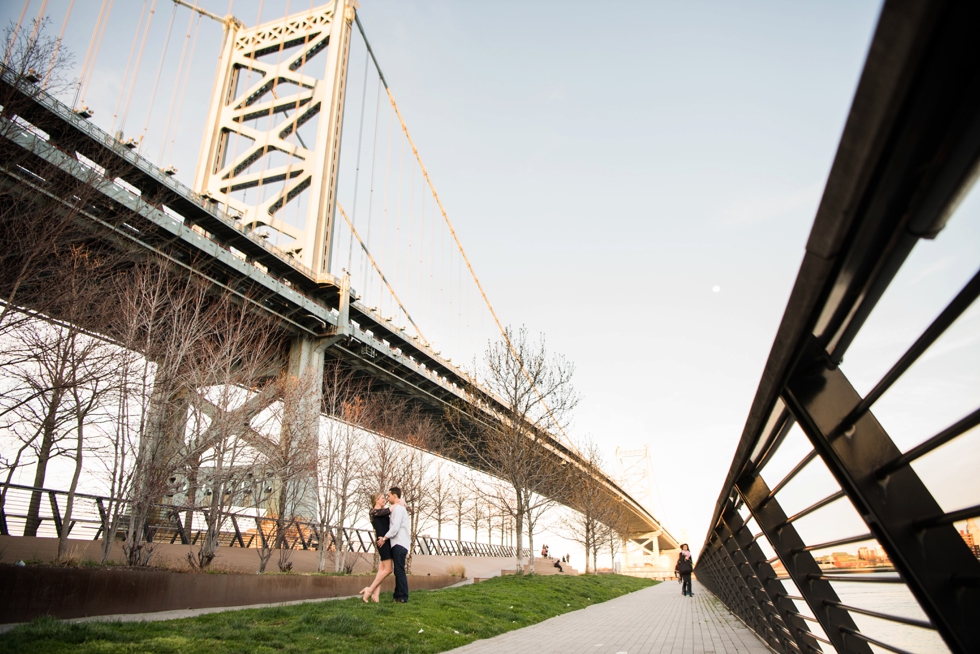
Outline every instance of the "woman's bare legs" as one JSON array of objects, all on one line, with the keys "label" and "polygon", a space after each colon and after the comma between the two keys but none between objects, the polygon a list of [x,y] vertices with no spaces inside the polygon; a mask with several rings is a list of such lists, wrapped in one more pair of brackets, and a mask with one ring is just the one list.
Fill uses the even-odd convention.
[{"label": "woman's bare legs", "polygon": [[371,596],[375,603],[379,603],[380,590],[380,586],[385,578],[393,572],[393,560],[388,560],[380,561],[378,572],[374,581],[371,586],[366,589],[364,593],[364,601],[367,602],[367,598]]}]

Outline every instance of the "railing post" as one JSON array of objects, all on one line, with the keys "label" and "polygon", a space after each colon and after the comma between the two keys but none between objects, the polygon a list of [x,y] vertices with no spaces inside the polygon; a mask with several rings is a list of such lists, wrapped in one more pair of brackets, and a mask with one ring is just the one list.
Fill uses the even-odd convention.
[{"label": "railing post", "polygon": [[175,520],[178,534],[181,540],[181,545],[188,545],[189,541],[182,521],[181,520],[179,511],[173,511],[172,518]]},{"label": "railing post", "polygon": [[50,490],[48,493],[50,503],[52,510],[52,517],[55,525],[57,536],[61,538],[63,526],[55,492]]},{"label": "railing post", "polygon": [[776,574],[771,565],[767,563],[760,547],[754,540],[738,512],[734,510],[734,505],[730,505],[722,514],[722,520],[729,530],[754,574],[761,584],[770,602],[802,651],[806,649],[820,649],[805,621],[792,614],[797,610],[792,600],[788,599],[786,590],[782,583],[776,578]]},{"label": "railing post", "polygon": [[[768,598],[761,580],[759,580],[727,525],[723,521],[718,528],[718,532],[722,545],[722,550],[727,554],[729,562],[734,573],[742,582],[743,594],[751,603],[758,615],[757,623],[764,628],[781,651],[788,651],[796,641],[792,639],[775,609],[769,610],[766,605]],[[765,600],[760,600],[759,592],[766,596]]]},{"label": "railing post", "polygon": [[736,484],[737,490],[802,595],[836,649],[840,652],[868,654],[873,651],[867,643],[858,639],[846,638],[841,628],[858,629],[848,612],[824,604],[824,600],[840,601],[830,582],[810,576],[821,574],[820,569],[792,524],[786,522],[786,516],[775,496],[769,499],[770,489],[761,476],[740,479]]},{"label": "railing post", "polygon": [[905,465],[879,480],[877,471],[901,456],[901,452],[870,411],[856,419],[853,425],[842,424],[862,399],[838,367],[827,364],[825,350],[814,339],[810,344],[808,361],[798,365],[788,383],[784,398],[806,435],[907,584],[929,618],[952,650],[965,653],[980,651],[980,622],[977,618],[977,608],[980,604],[980,561],[971,552],[952,524],[921,526],[945,513],[910,465]]},{"label": "railing post", "polygon": [[101,524],[94,537],[93,540],[98,540],[100,536],[103,532],[108,535],[109,530],[108,517],[107,513],[105,509],[102,497],[97,497],[95,500],[99,512]]},{"label": "railing post", "polygon": [[231,520],[233,527],[235,531],[235,538],[244,550],[245,546],[241,532],[235,515],[231,515]]}]

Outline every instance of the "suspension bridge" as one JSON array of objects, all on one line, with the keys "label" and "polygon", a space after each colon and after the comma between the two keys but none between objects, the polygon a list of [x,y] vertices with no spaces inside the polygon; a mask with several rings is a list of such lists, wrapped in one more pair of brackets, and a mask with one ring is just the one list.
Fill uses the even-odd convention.
[{"label": "suspension bridge", "polygon": [[[192,186],[178,182],[167,160],[178,137],[186,77],[175,76],[155,162],[148,157],[152,103],[144,125],[129,136],[123,133],[151,29],[152,8],[139,17],[109,129],[98,128],[85,101],[112,2],[103,2],[72,102],[46,92],[49,73],[39,68],[25,80],[3,73],[3,135],[10,147],[29,154],[44,177],[27,166],[4,166],[2,184],[24,202],[45,198],[70,207],[76,199],[58,190],[87,184],[98,197],[81,212],[99,238],[115,247],[141,248],[224,287],[277,319],[290,349],[290,372],[321,371],[325,358],[341,358],[375,383],[403,394],[434,415],[462,404],[471,423],[494,420],[503,402],[435,347],[461,347],[479,324],[501,327],[455,232],[351,1],[337,0],[327,6],[253,24],[177,2],[172,17],[189,12],[178,71],[189,72],[203,20],[221,25],[220,59]],[[697,579],[774,652],[979,651],[980,558],[956,524],[980,517],[980,507],[941,505],[912,464],[968,434],[980,424],[980,410],[950,417],[946,426],[908,450],[902,451],[873,414],[875,404],[977,300],[980,280],[974,275],[868,393],[861,395],[843,373],[843,356],[919,241],[938,238],[975,180],[980,151],[980,44],[974,36],[980,15],[974,2],[885,1],[796,281],[728,474],[724,480],[696,569]],[[602,476],[604,491],[631,509],[633,542],[642,560],[678,544],[640,500],[653,489],[625,485],[649,466],[649,451],[621,450],[619,480]],[[786,489],[816,466],[826,471],[834,491],[808,504],[792,505]],[[889,566],[848,570],[826,559],[842,547],[860,546],[886,551]],[[898,588],[912,599],[916,613],[867,602],[854,586]],[[558,428],[542,433],[542,448],[569,465],[585,464]],[[815,534],[806,519],[846,503],[860,527],[844,521]],[[801,456],[780,469],[792,442],[805,445]],[[149,81],[148,98],[158,95],[159,73]],[[351,75],[354,49],[365,64]]]},{"label": "suspension bridge", "polygon": [[[19,75],[6,68],[0,81],[6,102],[2,130],[9,145],[29,159],[3,168],[3,183],[20,202],[53,201],[71,208],[79,183],[95,191],[95,199],[77,213],[104,243],[160,257],[252,305],[278,324],[290,375],[323,377],[325,360],[340,359],[378,390],[397,393],[440,422],[449,410],[464,407],[467,425],[494,423],[507,413],[506,401],[481,385],[474,373],[455,363],[436,346],[458,350],[457,361],[476,354],[466,346],[508,337],[480,282],[435,187],[351,1],[341,0],[249,26],[234,16],[220,16],[182,0],[175,1],[154,77],[145,76],[155,3],[139,17],[110,127],[103,130],[87,96],[113,4],[103,2],[78,80],[66,95],[74,95],[72,105],[50,92],[51,71]],[[217,68],[192,187],[179,182],[174,167],[164,164],[178,141],[189,137],[177,127],[200,33],[221,37]],[[656,558],[679,545],[653,514],[612,478],[600,473],[606,494],[627,509],[630,530]],[[163,126],[153,119],[156,98],[168,96],[160,87],[173,28],[181,11],[189,18]],[[541,448],[562,465],[586,465],[557,422],[533,426]],[[124,132],[134,95],[149,95],[143,127],[131,137]],[[365,57],[355,93],[349,92],[352,42]],[[300,404],[319,406],[323,387],[317,386]],[[159,162],[149,157],[153,134],[159,135]],[[163,439],[181,439],[181,421]],[[248,415],[254,416],[275,399],[270,397]],[[22,14],[18,29],[33,30]],[[70,9],[61,27],[61,37],[70,23]],[[442,452],[460,458],[459,450],[449,447]],[[479,461],[463,458],[460,462],[480,468]],[[342,144],[356,152],[342,158]],[[357,132],[349,118],[353,104]]]}]

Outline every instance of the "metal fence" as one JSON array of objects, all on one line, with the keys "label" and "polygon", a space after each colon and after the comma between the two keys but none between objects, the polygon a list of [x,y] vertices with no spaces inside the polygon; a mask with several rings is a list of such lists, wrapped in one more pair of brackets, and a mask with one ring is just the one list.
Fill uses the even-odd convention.
[{"label": "metal fence", "polygon": [[[980,516],[980,505],[946,511],[913,465],[941,447],[964,437],[980,423],[980,409],[945,416],[939,431],[903,452],[872,412],[880,398],[899,381],[909,384],[907,371],[975,301],[980,290],[980,273],[976,273],[868,392],[860,394],[841,369],[843,356],[919,241],[939,235],[975,178],[980,147],[980,42],[974,31],[980,23],[980,5],[965,2],[887,1],[884,6],[808,243],[805,256],[719,500],[696,569],[697,577],[772,648],[782,652],[940,651],[944,646],[962,654],[980,652],[980,562],[967,534],[958,533],[953,523]],[[827,476],[824,491],[802,503],[786,494],[789,488],[806,490],[819,472]],[[895,595],[907,595],[911,608],[878,600]],[[975,471],[980,460],[976,448],[963,448]],[[858,557],[850,558],[840,551],[861,545]],[[786,453],[801,444],[792,460]]]},{"label": "metal fence", "polygon": [[[110,497],[76,493],[70,524],[64,524],[63,518],[68,492],[58,490],[11,484],[6,487],[6,496],[0,508],[0,535],[15,536],[24,533],[32,498],[39,502],[37,535],[43,537],[60,537],[64,530],[73,539],[98,540],[111,530]],[[374,552],[376,536],[372,530],[349,528],[337,529],[331,526],[322,531],[317,523],[296,519],[285,525],[283,544],[288,549],[317,550],[323,538],[329,551]],[[196,545],[207,533],[207,508],[157,504],[151,512],[145,535],[150,542]],[[234,507],[222,517],[218,529],[219,546],[247,548],[274,547],[279,523],[276,519],[265,516],[264,512]],[[437,538],[423,535],[416,538],[413,548],[415,554],[434,555],[494,557],[515,557],[515,547]],[[124,538],[129,526],[128,503],[122,502],[123,509],[115,527],[115,539]],[[530,550],[525,548],[524,557],[530,557]]]}]

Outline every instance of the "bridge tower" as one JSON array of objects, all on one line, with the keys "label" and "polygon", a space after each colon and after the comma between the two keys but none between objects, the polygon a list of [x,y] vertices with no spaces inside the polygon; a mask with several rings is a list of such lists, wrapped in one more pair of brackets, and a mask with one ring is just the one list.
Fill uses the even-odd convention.
[{"label": "bridge tower", "polygon": [[[673,544],[673,540],[665,531],[661,524],[660,528],[644,534],[636,534],[624,541],[622,551],[624,568],[623,572],[648,574],[652,576],[669,576],[667,573],[672,571],[677,554],[675,549],[662,549],[662,544]],[[616,448],[618,484],[640,504],[652,511],[654,505],[653,476],[652,462],[648,446],[634,449]]]},{"label": "bridge tower", "polygon": [[[330,269],[339,158],[351,31],[357,5],[356,0],[333,0],[328,4],[248,28],[232,17],[223,18],[224,38],[195,178],[195,191],[227,206],[229,212],[240,216],[240,226],[247,231],[258,230],[309,270],[314,280],[323,277]],[[298,130],[315,120],[315,137],[308,143]]]},{"label": "bridge tower", "polygon": [[[285,371],[289,390],[284,395],[283,437],[300,438],[314,456],[322,398],[325,350],[349,333],[350,276],[336,278],[330,274],[342,126],[352,25],[357,5],[356,0],[338,0],[249,28],[232,16],[222,18],[179,0],[174,0],[223,23],[224,37],[195,177],[195,191],[226,207],[242,230],[264,235],[312,279],[337,285],[340,295],[337,329],[321,338],[294,337]],[[315,496],[313,480],[301,480],[299,513],[314,516]]]}]

